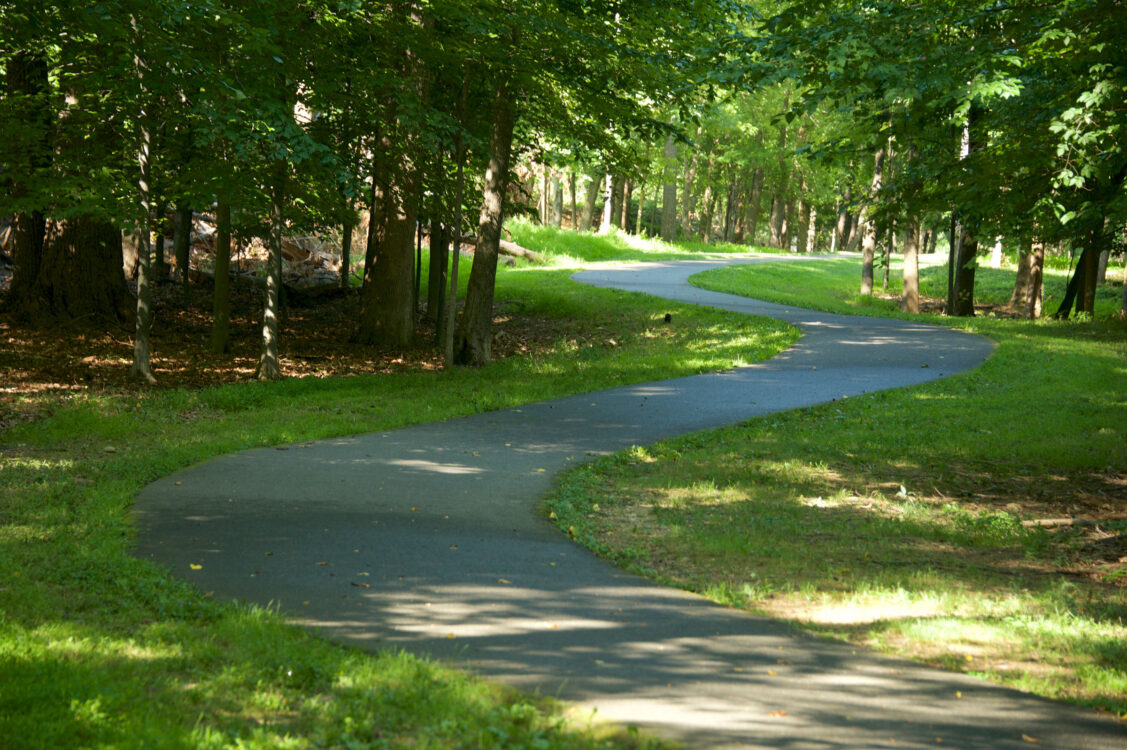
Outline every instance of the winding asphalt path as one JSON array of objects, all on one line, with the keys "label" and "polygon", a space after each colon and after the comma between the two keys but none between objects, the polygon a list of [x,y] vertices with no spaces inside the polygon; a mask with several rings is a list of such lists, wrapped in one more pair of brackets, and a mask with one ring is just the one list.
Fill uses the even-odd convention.
[{"label": "winding asphalt path", "polygon": [[537,513],[537,499],[550,489],[555,474],[587,457],[777,411],[943,377],[978,366],[993,349],[984,339],[951,330],[898,321],[816,313],[697,289],[685,283],[690,275],[725,262],[677,262],[582,272],[578,281],[787,320],[803,327],[800,343],[768,362],[721,373],[626,387],[383,433],[247,452],[213,460],[152,484],[137,498],[138,556],[159,562],[218,597],[277,604],[291,619],[335,639],[368,649],[401,648],[442,658],[504,682],[597,708],[597,716],[639,725],[694,746],[789,748],[925,747],[990,748],[1020,747],[1127,748],[1127,726],[1089,712],[845,645],[798,634],[785,625],[714,605],[698,597],[654,585],[605,564],[567,540]]}]

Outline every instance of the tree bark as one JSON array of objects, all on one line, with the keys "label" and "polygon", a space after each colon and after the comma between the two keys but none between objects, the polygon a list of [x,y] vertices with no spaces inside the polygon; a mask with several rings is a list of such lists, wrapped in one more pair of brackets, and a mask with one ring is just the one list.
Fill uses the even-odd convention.
[{"label": "tree bark", "polygon": [[552,180],[552,190],[553,196],[551,221],[553,226],[560,228],[562,227],[563,195],[562,186],[562,182],[558,174],[554,174]]},{"label": "tree bark", "polygon": [[591,171],[589,178],[589,182],[586,189],[585,200],[579,227],[579,231],[588,232],[592,230],[594,213],[600,190],[604,173],[601,168]]},{"label": "tree bark", "polygon": [[426,320],[436,323],[440,321],[443,307],[447,280],[447,270],[449,262],[449,255],[450,233],[445,225],[435,216],[430,223],[427,306],[425,316]]},{"label": "tree bark", "polygon": [[612,173],[608,171],[605,176],[605,186],[602,215],[599,230],[600,233],[609,233],[615,221],[615,198],[617,186],[616,181]]},{"label": "tree bark", "polygon": [[[139,227],[137,293],[134,348],[131,375],[151,384],[156,382],[150,367],[151,290],[151,252],[150,243],[153,221],[151,199],[151,181],[152,139],[146,102],[142,104],[137,114],[138,141],[137,148],[138,178],[138,194],[141,210],[141,226]],[[141,36],[135,16],[131,20],[134,49],[134,70],[142,97],[147,97],[145,80],[148,66],[140,51]],[[157,240],[160,244],[159,252],[163,260],[163,233],[157,231]]]},{"label": "tree bark", "polygon": [[[800,253],[804,253],[808,252],[809,237],[811,225],[811,217],[812,207],[804,198],[799,200],[797,228],[796,234],[797,242],[796,250]],[[804,180],[800,186],[800,190],[805,194],[806,186]]]},{"label": "tree bark", "polygon": [[213,320],[209,347],[212,352],[221,354],[227,352],[229,343],[230,301],[229,295],[230,281],[230,263],[232,252],[231,212],[229,203],[221,195],[216,204],[216,245],[213,306]]},{"label": "tree bark", "polygon": [[674,165],[677,158],[677,146],[673,136],[669,135],[666,139],[663,150],[664,170],[664,182],[662,192],[662,206],[660,236],[665,242],[671,242],[676,239],[677,231],[677,190],[675,170]]},{"label": "tree bark", "polygon": [[189,280],[191,237],[193,213],[191,206],[181,201],[176,207],[174,217],[174,224],[173,247],[175,260],[180,273],[180,280],[183,292],[184,303],[187,304],[189,300]]},{"label": "tree bark", "polygon": [[904,247],[903,270],[903,288],[900,308],[902,312],[913,314],[919,313],[919,267],[918,258],[920,241],[921,223],[918,217],[908,216]]},{"label": "tree bark", "polygon": [[756,167],[753,175],[751,193],[747,209],[746,236],[750,244],[756,244],[758,227],[761,208],[764,177],[764,170],[760,167]]},{"label": "tree bark", "polygon": [[[415,135],[410,134],[392,157],[393,165],[382,216],[385,226],[382,239],[372,242],[373,226],[369,230],[371,263],[362,289],[359,329],[355,339],[360,343],[398,349],[412,345],[415,329],[415,264],[414,260],[418,193],[421,186],[421,170],[414,152],[418,146]],[[377,212],[373,209],[373,220]]]},{"label": "tree bark", "polygon": [[624,178],[619,196],[619,207],[618,224],[621,230],[628,231],[628,218],[630,202],[634,188],[633,180],[629,178]]},{"label": "tree bark", "polygon": [[[862,273],[861,294],[865,295],[873,293],[874,271],[873,267],[877,238],[877,231],[876,222],[872,219],[868,219],[864,226],[862,244]],[[882,143],[877,149],[874,155],[874,170],[869,193],[869,201],[874,203],[882,187],[883,181],[883,172],[886,153],[886,144]]]},{"label": "tree bark", "polygon": [[961,317],[974,317],[974,287],[977,264],[978,241],[969,235],[961,225],[958,230],[961,234],[961,238],[957,243],[956,264],[954,273],[953,308],[953,315]]},{"label": "tree bark", "polygon": [[[9,139],[20,138],[18,152],[27,155],[27,163],[11,165],[9,195],[15,205],[29,197],[29,184],[52,162],[51,133],[53,115],[48,96],[50,91],[49,72],[46,61],[38,53],[18,52],[9,59],[6,71],[7,87],[5,106],[12,110],[12,116],[24,125],[17,132],[4,135]],[[5,308],[22,321],[36,322],[43,311],[39,281],[47,227],[46,215],[39,208],[23,207],[12,217],[12,241],[13,275]]]},{"label": "tree bark", "polygon": [[280,299],[282,280],[282,207],[285,181],[284,166],[278,165],[275,169],[274,183],[272,188],[269,247],[262,333],[263,345],[255,375],[258,380],[280,380],[283,376],[280,364],[279,348],[280,330]]},{"label": "tree bark", "polygon": [[491,330],[498,249],[504,215],[504,204],[514,127],[516,118],[512,92],[508,81],[502,77],[495,88],[490,139],[490,159],[484,180],[483,198],[478,227],[478,240],[471,271],[464,312],[458,330],[455,346],[455,361],[463,365],[482,366],[491,360]]},{"label": "tree bark", "polygon": [[577,181],[574,167],[569,170],[569,190],[571,203],[572,225],[572,230],[576,232],[579,228],[579,217],[577,209]]}]

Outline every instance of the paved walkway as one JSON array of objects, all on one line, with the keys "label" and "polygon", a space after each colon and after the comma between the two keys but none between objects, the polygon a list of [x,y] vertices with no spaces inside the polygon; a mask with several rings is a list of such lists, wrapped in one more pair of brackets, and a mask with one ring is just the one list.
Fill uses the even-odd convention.
[{"label": "paved walkway", "polygon": [[643,726],[696,747],[834,748],[893,747],[1025,748],[1034,737],[1042,748],[1127,748],[1127,727],[1096,714],[845,645],[803,636],[776,622],[719,607],[692,595],[656,586],[607,565],[565,539],[537,513],[537,502],[559,472],[590,456],[781,410],[942,377],[977,366],[991,353],[991,343],[972,335],[918,324],[816,313],[698,290],[685,284],[689,275],[723,262],[679,262],[580,273],[577,280],[793,321],[806,335],[797,345],[769,362],[724,373],[633,386],[388,432],[225,456],[151,484],[137,498],[138,555],[163,563],[217,596],[278,605],[296,622],[362,648],[400,647],[450,660],[492,678],[597,708],[598,716]]}]

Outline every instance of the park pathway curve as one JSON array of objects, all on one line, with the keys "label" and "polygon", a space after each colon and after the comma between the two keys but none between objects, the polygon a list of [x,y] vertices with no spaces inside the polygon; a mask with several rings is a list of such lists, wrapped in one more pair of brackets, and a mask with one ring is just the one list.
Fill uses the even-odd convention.
[{"label": "park pathway curve", "polygon": [[804,336],[794,347],[767,362],[722,373],[630,386],[393,431],[226,455],[158,481],[141,491],[136,503],[137,555],[163,564],[217,597],[276,604],[293,621],[363,649],[398,648],[442,658],[494,679],[598,709],[597,716],[637,725],[697,747],[830,748],[1027,748],[1035,738],[1041,748],[1127,748],[1127,726],[1097,714],[843,644],[800,635],[784,624],[713,605],[700,597],[655,585],[617,570],[567,540],[538,514],[537,503],[559,472],[588,457],[778,411],[888,388],[917,384],[976,367],[993,347],[982,338],[944,328],[892,320],[830,315],[700,290],[687,285],[689,275],[733,261],[642,264],[581,272],[576,280],[787,320],[801,326]]}]

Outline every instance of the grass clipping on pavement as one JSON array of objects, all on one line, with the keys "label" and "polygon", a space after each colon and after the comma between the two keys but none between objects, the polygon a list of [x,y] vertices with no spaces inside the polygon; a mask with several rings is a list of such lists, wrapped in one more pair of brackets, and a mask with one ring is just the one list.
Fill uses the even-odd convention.
[{"label": "grass clipping on pavement", "polygon": [[[986,335],[999,343],[995,355],[976,371],[913,388],[883,392],[755,419],[739,426],[696,434],[611,456],[571,472],[548,502],[557,524],[598,553],[660,581],[691,589],[722,603],[792,621],[804,629],[986,678],[1042,695],[1094,706],[1127,718],[1127,390],[1127,339],[1123,322],[1036,322],[987,318],[959,321],[934,319]],[[768,299],[777,288],[790,290],[789,303],[816,306],[817,300],[796,299],[794,289],[842,289],[839,297],[822,296],[820,304],[846,310],[859,275],[859,260],[731,268],[705,274],[699,285]],[[895,303],[874,298],[855,301],[868,314],[894,314]]]}]

